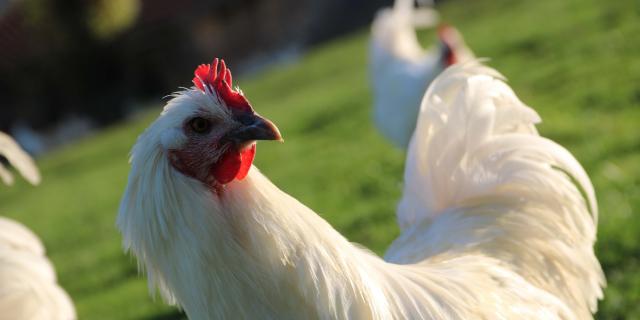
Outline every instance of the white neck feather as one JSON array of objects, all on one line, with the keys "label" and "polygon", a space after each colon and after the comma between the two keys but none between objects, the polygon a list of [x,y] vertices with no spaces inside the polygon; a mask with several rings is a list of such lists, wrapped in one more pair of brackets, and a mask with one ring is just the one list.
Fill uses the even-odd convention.
[{"label": "white neck feather", "polygon": [[[173,170],[158,147],[139,144],[133,149],[132,168],[127,189],[121,205],[117,223],[123,235],[125,248],[137,256],[141,269],[147,273],[151,291],[159,290],[166,301],[182,306],[192,319],[223,318],[231,315],[235,318],[273,317],[278,318],[297,318],[302,314],[320,318],[385,318],[380,313],[388,307],[372,301],[382,294],[375,281],[370,281],[372,276],[371,264],[363,263],[362,259],[383,261],[355,247],[312,211],[276,187],[253,166],[246,179],[228,184],[220,196],[213,194],[204,185]],[[247,308],[246,301],[252,301],[252,308]],[[282,315],[283,310],[291,311],[289,315]]]}]

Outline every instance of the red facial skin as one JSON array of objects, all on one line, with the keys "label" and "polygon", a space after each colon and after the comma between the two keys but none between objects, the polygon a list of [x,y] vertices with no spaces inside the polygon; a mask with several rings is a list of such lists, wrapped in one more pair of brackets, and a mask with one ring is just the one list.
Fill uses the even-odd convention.
[{"label": "red facial skin", "polygon": [[[187,136],[187,142],[179,149],[169,150],[169,158],[173,167],[184,174],[200,181],[208,186],[213,190],[217,192],[225,185],[236,179],[241,180],[245,178],[252,164],[255,155],[256,147],[256,143],[251,143],[245,146],[237,146],[231,143],[219,143],[222,135],[214,133],[201,135],[194,132],[185,124],[185,133]],[[219,153],[224,150],[221,155]]]}]

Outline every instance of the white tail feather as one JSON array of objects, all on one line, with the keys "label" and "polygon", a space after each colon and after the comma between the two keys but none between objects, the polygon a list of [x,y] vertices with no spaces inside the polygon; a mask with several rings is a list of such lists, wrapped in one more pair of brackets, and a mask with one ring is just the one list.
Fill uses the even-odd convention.
[{"label": "white tail feather", "polygon": [[[534,125],[541,120],[536,112],[522,103],[495,70],[474,61],[449,68],[434,81],[423,99],[416,129],[410,144],[405,171],[404,193],[398,209],[398,221],[404,232],[387,254],[390,261],[405,262],[452,250],[481,253],[508,262],[513,270],[538,287],[559,297],[581,318],[588,318],[597,309],[597,299],[602,297],[603,274],[593,251],[596,233],[597,207],[593,188],[587,175],[575,158],[563,147],[538,135]],[[418,226],[430,225],[426,233]]]},{"label": "white tail feather", "polygon": [[[40,184],[40,174],[32,158],[24,151],[20,147],[11,137],[4,133],[0,132],[0,155],[4,156],[9,162],[27,181],[34,185]],[[10,172],[0,164],[0,177],[4,183],[9,185],[13,183],[13,178]]]},{"label": "white tail feather", "polygon": [[[424,3],[421,7],[415,8],[413,0],[396,0],[394,3],[393,9],[396,15],[398,15],[397,22],[406,24],[411,27],[412,32],[414,27],[421,28],[427,28],[436,26],[439,21],[439,14],[433,7],[433,3]],[[431,0],[426,2],[432,2]]]}]

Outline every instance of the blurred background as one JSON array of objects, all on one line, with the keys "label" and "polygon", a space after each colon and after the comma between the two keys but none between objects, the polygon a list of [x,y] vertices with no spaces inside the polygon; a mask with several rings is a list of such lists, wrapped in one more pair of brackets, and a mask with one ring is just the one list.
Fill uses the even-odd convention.
[{"label": "blurred background", "polygon": [[296,59],[305,49],[367,25],[378,7],[390,1],[290,0],[270,1],[248,0],[237,1],[225,0],[212,1],[200,0],[175,1],[163,0],[3,0],[0,5],[0,94],[3,98],[0,130],[11,131],[30,152],[38,154],[73,137],[118,121],[147,102],[172,92],[178,86],[189,86],[189,76],[196,63],[211,61],[213,55],[224,57],[238,75],[253,73],[272,63]]},{"label": "blurred background", "polygon": [[[223,56],[256,110],[277,123],[287,142],[281,145],[261,144],[256,163],[280,187],[320,213],[343,234],[381,254],[398,232],[394,217],[395,205],[400,196],[404,154],[384,140],[372,126],[371,97],[367,68],[369,26],[377,10],[393,3],[389,0],[183,0],[0,0],[0,130],[12,134],[27,150],[37,156],[44,183],[34,188],[21,181],[11,188],[0,187],[0,214],[16,219],[33,229],[43,240],[63,286],[73,297],[80,319],[181,319],[182,313],[149,297],[144,277],[138,274],[134,259],[122,253],[115,222],[119,200],[126,184],[128,153],[137,136],[158,114],[169,93],[190,85],[194,66]],[[635,214],[640,208],[640,5],[639,1],[554,0],[524,1],[494,0],[445,0],[436,2],[443,20],[459,28],[471,50],[505,75],[520,98],[541,114],[540,132],[570,149],[593,179],[600,206],[599,238],[596,248],[609,282],[597,319],[640,319],[640,223]],[[418,33],[424,46],[430,46],[435,38],[433,29]]]}]

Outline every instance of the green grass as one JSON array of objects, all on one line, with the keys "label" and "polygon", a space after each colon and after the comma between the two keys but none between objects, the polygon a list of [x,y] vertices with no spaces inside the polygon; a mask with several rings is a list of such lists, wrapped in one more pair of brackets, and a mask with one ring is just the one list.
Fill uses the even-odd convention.
[{"label": "green grass", "polygon": [[[544,121],[540,128],[541,133],[561,143],[576,155],[592,178],[599,200],[600,220],[597,250],[609,282],[598,316],[603,319],[640,318],[640,223],[633,213],[640,208],[640,44],[639,6],[630,1],[565,0],[523,1],[449,0],[440,8],[446,20],[459,27],[478,56],[491,57],[490,63],[510,79],[510,84],[522,99],[540,113]],[[260,143],[256,163],[276,184],[318,212],[351,240],[362,243],[380,254],[398,233],[394,218],[395,203],[399,198],[404,155],[382,139],[372,126],[369,107],[371,102],[366,71],[367,29],[315,49],[294,65],[276,68],[250,78],[239,79],[239,83],[258,111],[278,124],[286,140],[285,144]],[[59,274],[59,280],[74,299],[81,319],[162,319],[176,315],[172,309],[148,297],[145,279],[137,275],[135,261],[121,252],[119,235],[114,226],[119,200],[125,186],[128,169],[127,154],[136,137],[159,112],[161,100],[152,112],[137,119],[120,124],[46,156],[39,161],[45,182],[35,189],[22,182],[12,188],[2,188],[0,195],[0,212],[25,223],[42,237]],[[422,36],[426,42],[434,36],[426,31]],[[185,75],[185,83],[176,83],[176,87],[188,85],[189,75]]]}]

